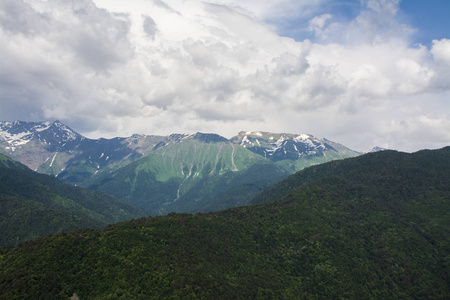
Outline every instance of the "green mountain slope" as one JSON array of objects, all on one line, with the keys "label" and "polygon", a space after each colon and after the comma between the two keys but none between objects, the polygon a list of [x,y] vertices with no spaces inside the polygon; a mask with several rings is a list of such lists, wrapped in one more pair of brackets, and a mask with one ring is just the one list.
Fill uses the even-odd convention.
[{"label": "green mountain slope", "polygon": [[[318,179],[302,185],[278,201],[270,201],[258,206],[239,207],[209,214],[172,214],[163,217],[145,218],[113,225],[101,230],[64,233],[23,244],[19,247],[0,249],[0,299],[53,298],[67,299],[75,293],[82,299],[384,299],[446,299],[450,297],[450,147],[411,154],[391,152],[380,152],[345,161],[347,171]],[[324,173],[332,171],[334,164],[328,164],[329,170],[323,169]]]},{"label": "green mountain slope", "polygon": [[98,192],[75,187],[60,181],[51,176],[35,173],[23,165],[5,156],[0,154],[0,222],[2,230],[0,236],[0,245],[10,245],[39,237],[56,233],[62,231],[84,228],[100,228],[109,224],[142,216],[143,214],[140,210],[122,202],[114,197]]},{"label": "green mountain slope", "polygon": [[7,156],[0,153],[0,167],[5,168],[15,169],[22,170],[27,170],[28,168],[24,165],[14,160]]},{"label": "green mountain slope", "polygon": [[[381,152],[369,153],[365,155],[348,159],[328,162],[320,165],[305,169],[290,176],[278,183],[265,190],[249,202],[249,204],[258,204],[278,199],[286,195],[300,186],[306,183],[312,182],[325,177],[332,176],[344,176],[349,179],[356,180],[360,179],[369,180],[373,174],[378,174],[378,176],[390,176],[390,174],[401,169],[412,174],[419,172],[427,172],[429,177],[433,180],[437,180],[435,170],[442,170],[446,164],[450,164],[450,159],[444,154],[448,152],[449,146],[440,150],[425,150],[410,154],[403,153],[391,150],[386,150]],[[435,159],[434,154],[435,156],[442,155],[441,160]],[[399,183],[397,178],[393,178],[397,184]],[[441,171],[440,175],[445,176]],[[426,180],[418,184],[423,184]],[[427,168],[431,169],[428,173]]]},{"label": "green mountain slope", "polygon": [[[262,157],[232,143],[226,139],[217,135],[198,133],[194,135],[172,135],[168,143],[161,144],[148,155],[92,182],[91,188],[111,194],[133,204],[143,207],[153,215],[165,214],[173,211],[186,212],[209,211],[243,204],[263,189],[289,174]],[[228,200],[223,203],[224,194]]]},{"label": "green mountain slope", "polygon": [[148,136],[134,135],[128,138],[98,139],[99,140],[84,139],[80,144],[75,146],[74,149],[62,149],[65,150],[55,154],[37,169],[38,172],[57,176],[59,179],[72,184],[82,186],[88,186],[93,178],[103,173],[108,173],[136,160],[152,150],[154,146],[163,140],[163,137],[155,136]]}]

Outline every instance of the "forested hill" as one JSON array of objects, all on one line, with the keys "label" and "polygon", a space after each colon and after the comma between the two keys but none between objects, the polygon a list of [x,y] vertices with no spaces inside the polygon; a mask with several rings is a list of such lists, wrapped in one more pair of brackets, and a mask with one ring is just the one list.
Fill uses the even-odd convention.
[{"label": "forested hill", "polygon": [[0,154],[0,223],[1,227],[0,238],[0,246],[17,244],[21,242],[56,233],[62,231],[84,228],[100,228],[116,222],[140,217],[144,215],[142,211],[111,196],[98,192],[80,188],[62,182],[51,176],[36,173],[20,163]]},{"label": "forested hill", "polygon": [[[427,185],[442,184],[446,183],[445,178],[450,177],[450,146],[436,150],[424,150],[409,154],[391,150],[376,152],[357,157],[341,160],[333,161],[305,169],[294,174],[274,185],[266,189],[249,202],[250,205],[258,204],[279,199],[288,194],[302,185],[316,181],[322,178],[333,176],[343,177],[350,180],[369,182],[375,186],[377,181],[389,183],[390,185],[405,189],[409,188],[411,189],[422,188]],[[381,186],[376,189],[381,191],[390,187],[386,186]],[[413,180],[417,185],[412,184]]]},{"label": "forested hill", "polygon": [[5,168],[16,169],[23,170],[27,170],[28,168],[24,165],[19,162],[14,160],[7,156],[0,153],[0,167]]},{"label": "forested hill", "polygon": [[[208,214],[172,214],[164,217],[146,218],[112,225],[102,230],[80,231],[60,234],[26,243],[14,248],[2,248],[0,254],[0,299],[67,299],[75,293],[82,299],[373,299],[450,299],[450,147],[442,149],[411,154],[392,152],[380,152],[345,161],[346,169],[308,182],[277,201],[269,201],[261,205],[236,208]],[[342,168],[335,164],[327,164],[332,168]]]}]

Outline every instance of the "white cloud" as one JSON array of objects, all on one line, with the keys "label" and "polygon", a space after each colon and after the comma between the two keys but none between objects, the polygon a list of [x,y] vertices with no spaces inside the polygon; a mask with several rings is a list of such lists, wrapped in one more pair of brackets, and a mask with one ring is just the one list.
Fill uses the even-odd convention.
[{"label": "white cloud", "polygon": [[223,5],[229,6],[235,10],[261,20],[272,20],[298,18],[308,16],[313,12],[322,4],[326,2],[326,0],[266,0],[264,1],[256,0],[236,1],[222,0],[213,0],[207,2],[212,2]]},{"label": "white cloud", "polygon": [[[277,35],[277,29],[264,21],[269,20],[310,16],[323,1],[238,1],[212,0],[208,2],[173,0],[133,0],[126,3],[118,0],[73,1],[5,0],[0,5],[0,38],[5,41],[0,49],[1,119],[41,120],[46,118],[59,119],[90,137],[126,136],[135,133],[158,134],[201,131],[216,132],[229,137],[242,130],[260,130],[311,134],[336,140],[358,150],[367,150],[376,145],[411,151],[423,147],[435,147],[450,143],[448,94],[449,96],[450,43],[448,39],[435,40],[431,49],[421,46],[410,46],[408,39],[412,29],[397,21],[398,1],[364,1],[360,15],[347,23],[342,23],[334,15],[321,13],[311,18],[310,27],[319,37],[318,41],[298,41]],[[414,136],[429,130],[434,132],[420,142],[415,142]]]},{"label": "white cloud", "polygon": [[399,7],[400,0],[361,0],[361,2],[367,6],[370,9],[374,11],[379,14],[389,15],[394,16],[397,14]]},{"label": "white cloud", "polygon": [[433,56],[434,60],[434,68],[436,72],[435,86],[439,89],[445,90],[449,90],[450,88],[450,39],[444,39],[440,40],[433,40],[431,51],[430,51]]},{"label": "white cloud", "polygon": [[324,29],[326,22],[330,19],[332,19],[332,15],[328,14],[322,14],[322,15],[314,17],[314,18],[310,20],[308,29],[313,32],[314,32],[315,35],[319,37],[326,37],[326,35],[324,33]]},{"label": "white cloud", "polygon": [[432,55],[433,54],[434,58],[437,63],[442,63],[447,66],[449,66],[450,64],[450,39],[443,39],[441,40],[433,40],[433,46],[431,50]]}]

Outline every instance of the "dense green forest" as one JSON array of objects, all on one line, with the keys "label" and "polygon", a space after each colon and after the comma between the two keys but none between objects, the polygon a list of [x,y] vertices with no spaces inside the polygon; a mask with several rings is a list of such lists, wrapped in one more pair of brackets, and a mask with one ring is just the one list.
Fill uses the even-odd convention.
[{"label": "dense green forest", "polygon": [[[266,189],[250,201],[249,204],[258,204],[262,203],[283,197],[304,184],[313,182],[325,177],[333,176],[344,177],[347,179],[357,181],[359,180],[373,182],[376,178],[380,178],[387,182],[387,178],[394,180],[392,184],[404,185],[404,188],[423,188],[426,183],[432,185],[445,182],[445,177],[449,177],[448,169],[450,165],[450,158],[447,154],[450,147],[447,147],[440,150],[425,150],[410,154],[389,150],[378,153],[369,153],[363,156],[348,159],[332,161],[299,171],[276,184]],[[409,181],[410,179],[420,181],[419,186],[413,187]],[[377,190],[381,191],[388,187],[382,186],[377,186]],[[402,183],[401,180],[408,180]]]},{"label": "dense green forest", "polygon": [[14,244],[63,231],[85,228],[102,228],[109,224],[144,216],[144,212],[111,196],[98,192],[80,188],[62,182],[51,176],[36,173],[20,163],[0,154],[0,224],[2,229],[0,233],[0,246]]},{"label": "dense green forest", "polygon": [[450,293],[450,146],[439,150],[423,151],[411,154],[387,151],[364,155],[360,157],[313,167],[288,178],[269,191],[274,202],[262,194],[256,201],[264,204],[236,208],[205,214],[171,214],[162,217],[146,218],[111,225],[104,229],[67,232],[25,243],[15,247],[5,247],[0,249],[0,299],[69,299],[75,292],[81,300],[88,299],[449,299]]},{"label": "dense green forest", "polygon": [[18,169],[23,170],[27,170],[28,168],[24,165],[14,160],[7,156],[0,153],[0,167],[5,168]]}]

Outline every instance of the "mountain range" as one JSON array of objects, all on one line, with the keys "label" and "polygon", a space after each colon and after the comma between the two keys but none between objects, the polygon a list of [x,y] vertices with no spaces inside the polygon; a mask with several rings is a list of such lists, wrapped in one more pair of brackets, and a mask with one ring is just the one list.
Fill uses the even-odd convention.
[{"label": "mountain range", "polygon": [[448,299],[450,295],[450,175],[450,147],[436,150],[425,150],[410,154],[389,150],[370,153],[353,158],[334,161],[307,168],[292,175],[262,193],[250,203],[256,204],[209,213],[187,214],[172,213],[165,216],[143,218],[112,225],[100,230],[77,231],[62,233],[9,248],[0,248],[0,299],[67,299],[75,294],[81,299],[432,299]]},{"label": "mountain range", "polygon": [[204,212],[242,205],[265,188],[287,176],[308,166],[333,160],[356,156],[360,154],[340,144],[324,139],[320,139],[308,134],[295,134],[260,132],[241,132],[230,140],[216,134],[197,133],[193,134],[174,134],[167,136],[145,135],[134,135],[126,138],[100,139],[88,139],[60,122],[16,122],[0,122],[0,152],[18,160],[37,172],[55,176],[60,179],[72,184],[102,191],[144,208],[151,215],[165,214],[172,211],[181,212]]}]

